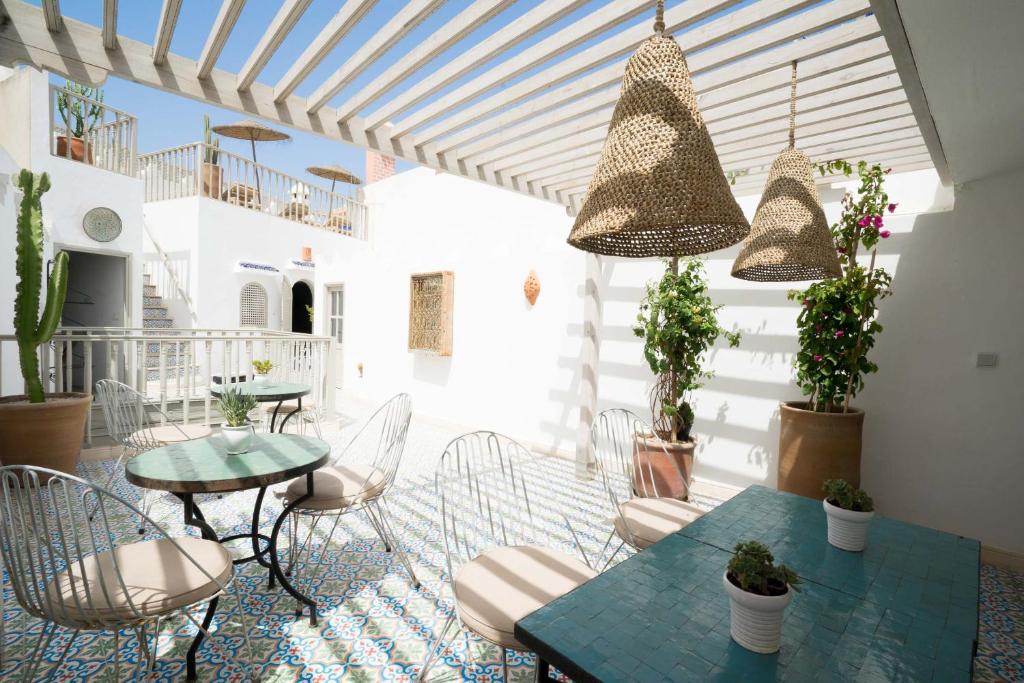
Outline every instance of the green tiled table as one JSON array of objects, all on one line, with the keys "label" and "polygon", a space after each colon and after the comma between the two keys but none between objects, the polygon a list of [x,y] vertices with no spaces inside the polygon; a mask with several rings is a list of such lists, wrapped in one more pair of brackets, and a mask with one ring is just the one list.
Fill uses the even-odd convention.
[{"label": "green tiled table", "polygon": [[[872,523],[867,549],[862,553],[848,553],[828,545],[821,502],[754,485],[674,535],[637,554],[517,623],[516,638],[576,681],[759,681],[895,681],[970,681],[977,630],[980,546],[977,541],[877,516]],[[786,612],[780,653],[762,656],[747,651],[729,639],[729,604],[720,581],[736,541],[760,540],[805,580]]]}]

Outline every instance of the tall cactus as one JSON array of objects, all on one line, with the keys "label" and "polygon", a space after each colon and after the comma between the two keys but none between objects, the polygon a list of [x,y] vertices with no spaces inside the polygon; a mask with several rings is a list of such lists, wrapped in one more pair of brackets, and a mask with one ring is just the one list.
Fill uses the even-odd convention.
[{"label": "tall cactus", "polygon": [[65,299],[67,284],[68,253],[61,250],[54,259],[54,266],[49,278],[44,308],[40,319],[39,306],[44,268],[41,196],[51,188],[47,173],[36,175],[23,168],[14,183],[23,193],[17,220],[16,270],[18,278],[14,321],[15,335],[18,343],[21,371],[25,381],[30,402],[40,403],[45,401],[37,354],[38,347],[51,339],[59,323]]}]

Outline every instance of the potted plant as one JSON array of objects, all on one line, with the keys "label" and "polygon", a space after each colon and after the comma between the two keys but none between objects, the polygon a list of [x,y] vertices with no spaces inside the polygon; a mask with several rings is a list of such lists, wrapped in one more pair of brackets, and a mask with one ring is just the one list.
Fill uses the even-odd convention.
[{"label": "potted plant", "polygon": [[844,480],[826,480],[823,487],[824,495],[823,505],[827,520],[828,540],[830,544],[843,550],[859,552],[864,550],[870,522],[874,516],[873,500],[863,490],[854,487]]},{"label": "potted plant", "polygon": [[[706,352],[723,335],[731,347],[739,345],[740,333],[727,331],[719,326],[716,315],[721,306],[715,306],[709,296],[703,262],[695,259],[688,260],[680,272],[678,259],[671,259],[662,278],[656,282],[648,283],[633,332],[644,340],[644,356],[656,379],[651,395],[652,424],[656,434],[638,438],[636,455],[638,468],[649,468],[659,497],[686,498],[691,477],[695,440],[690,433],[695,418],[690,396],[713,374],[703,369]],[[637,491],[641,496],[654,492]]]},{"label": "potted plant", "polygon": [[253,427],[248,418],[248,413],[258,405],[255,397],[232,387],[224,390],[218,400],[218,409],[222,416],[224,421],[221,427],[221,435],[225,442],[227,454],[239,454],[247,452],[250,446],[254,432]]},{"label": "potted plant", "polygon": [[204,114],[203,151],[202,180],[203,196],[220,200],[223,181],[223,169],[219,164],[219,137],[212,134],[209,116]]},{"label": "potted plant", "polygon": [[775,565],[773,555],[765,545],[755,541],[737,543],[723,578],[723,583],[730,600],[730,634],[739,645],[753,652],[766,654],[777,652],[780,646],[783,614],[800,582],[798,576],[785,565]]},{"label": "potted plant", "polygon": [[[891,276],[876,264],[876,245],[891,234],[884,227],[884,215],[895,210],[884,189],[885,172],[877,165],[857,164],[860,185],[856,196],[848,193],[842,200],[842,214],[831,230],[842,268],[841,277],[814,283],[802,291],[790,291],[789,298],[803,304],[798,317],[799,349],[795,359],[797,381],[807,400],[782,403],[778,473],[778,489],[810,497],[820,497],[823,480],[844,479],[856,487],[860,482],[861,443],[864,413],[850,404],[864,385],[864,376],[879,369],[867,357],[883,327],[876,319],[878,301],[890,294]],[[821,166],[822,173],[841,171],[850,174],[854,169],[845,161],[833,161]],[[871,254],[867,266],[857,261],[862,252]]]},{"label": "potted plant", "polygon": [[66,80],[65,89],[57,92],[57,104],[58,112],[65,125],[65,130],[71,137],[70,141],[67,135],[57,137],[57,155],[77,161],[85,161],[91,164],[93,160],[92,149],[87,147],[86,134],[95,129],[103,114],[103,93],[101,89],[88,87]]},{"label": "potted plant", "polygon": [[17,464],[39,466],[70,473],[75,473],[81,448],[87,415],[91,405],[91,395],[84,393],[44,393],[37,352],[40,346],[49,342],[59,325],[67,287],[68,253],[60,250],[54,257],[41,316],[40,311],[42,280],[46,265],[43,255],[43,238],[41,196],[50,188],[48,174],[35,175],[23,168],[14,181],[23,194],[19,207],[16,229],[16,272],[18,279],[15,303],[14,330],[19,352],[20,366],[27,394],[0,397],[0,465]]},{"label": "potted plant", "polygon": [[254,360],[252,363],[256,375],[254,379],[254,384],[259,385],[266,385],[270,383],[269,373],[270,373],[274,366],[270,360]]}]

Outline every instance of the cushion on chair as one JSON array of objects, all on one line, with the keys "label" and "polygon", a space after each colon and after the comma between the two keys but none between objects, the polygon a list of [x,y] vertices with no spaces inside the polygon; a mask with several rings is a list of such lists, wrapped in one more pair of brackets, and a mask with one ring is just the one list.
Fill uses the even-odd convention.
[{"label": "cushion on chair", "polygon": [[[57,615],[67,614],[73,621],[94,622],[98,620],[123,622],[134,621],[136,617],[114,571],[115,559],[132,604],[144,617],[155,617],[211,598],[222,590],[217,582],[210,579],[169,540],[165,538],[122,545],[115,550],[89,556],[83,560],[84,571],[77,562],[72,566],[73,580],[67,571],[60,573],[50,584],[49,602]],[[217,542],[190,537],[175,538],[181,548],[221,583],[227,583],[232,577],[233,567],[231,554]]]},{"label": "cushion on chair", "polygon": [[596,576],[596,572],[574,557],[546,548],[530,546],[508,546],[488,550],[461,567],[455,574],[453,585],[459,617],[465,626],[492,643],[517,650],[527,650],[514,637],[514,625],[517,621]]},{"label": "cushion on chair", "polygon": [[[322,468],[314,472],[314,496],[298,505],[301,509],[321,510],[338,510],[343,509],[355,503],[371,499],[380,494],[385,489],[386,477],[382,471],[372,466],[363,464],[341,464]],[[290,502],[307,493],[306,476],[301,476],[292,481],[285,492],[285,499]]]},{"label": "cushion on chair", "polygon": [[630,537],[623,525],[623,517],[633,538],[639,549],[646,548],[684,527],[702,515],[703,511],[694,504],[670,498],[638,498],[630,500],[620,506],[621,516],[617,515],[614,519],[615,530],[620,537],[628,542]]},{"label": "cushion on chair", "polygon": [[209,437],[212,433],[212,429],[207,426],[194,424],[186,425],[167,425],[153,427],[136,432],[132,435],[131,440],[138,443],[149,443],[156,442],[164,445]]},{"label": "cushion on chair", "polygon": [[[298,404],[296,399],[283,401],[280,407],[279,416],[298,409]],[[276,402],[265,402],[261,404],[261,409],[266,412],[273,413],[278,405]],[[302,410],[312,410],[316,408],[315,404],[311,399],[307,400],[304,396],[302,404]]]}]

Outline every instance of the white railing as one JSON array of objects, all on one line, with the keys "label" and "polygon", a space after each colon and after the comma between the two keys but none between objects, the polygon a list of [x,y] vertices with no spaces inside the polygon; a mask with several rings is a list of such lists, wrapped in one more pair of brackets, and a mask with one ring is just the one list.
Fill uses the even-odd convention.
[{"label": "white railing", "polygon": [[[334,384],[330,338],[261,329],[159,329],[127,328],[60,328],[49,344],[39,346],[40,368],[45,390],[49,392],[76,391],[92,392],[96,381],[107,377],[127,384],[146,396],[166,414],[172,409],[179,411],[181,423],[200,422],[209,425],[214,417],[215,403],[208,388],[225,379],[252,377],[252,360],[270,359],[274,364],[272,380],[310,384],[311,392],[303,401],[328,414],[334,409]],[[1,335],[0,340],[0,370],[7,353],[18,354],[14,335]],[[92,414],[85,434],[87,443],[91,443]],[[194,408],[200,411],[200,419],[191,414]]]},{"label": "white railing", "polygon": [[[49,91],[50,123],[50,150],[52,155],[88,164],[123,175],[134,176],[136,171],[137,122],[135,117],[100,102],[56,85],[50,85]],[[82,136],[75,136],[75,111],[82,119]]]},{"label": "white railing", "polygon": [[[185,304],[191,321],[195,324],[197,317],[193,302],[179,276],[175,264],[163,249],[150,230],[144,216],[142,221],[145,234],[156,251],[159,262],[162,267],[162,272],[166,274],[166,279],[173,288],[172,292],[162,291],[159,295],[165,299],[177,297]],[[154,261],[145,261],[143,265],[143,273],[150,276],[150,283],[157,287],[159,292],[163,278],[158,277],[158,273],[153,270]],[[173,297],[168,297],[169,292]]]},{"label": "white railing", "polygon": [[138,159],[140,177],[144,180],[145,201],[149,202],[195,196],[203,196],[359,239],[367,239],[367,212],[364,204],[345,194],[330,191],[252,161],[244,157],[199,143],[193,143],[179,147],[140,155]]}]

